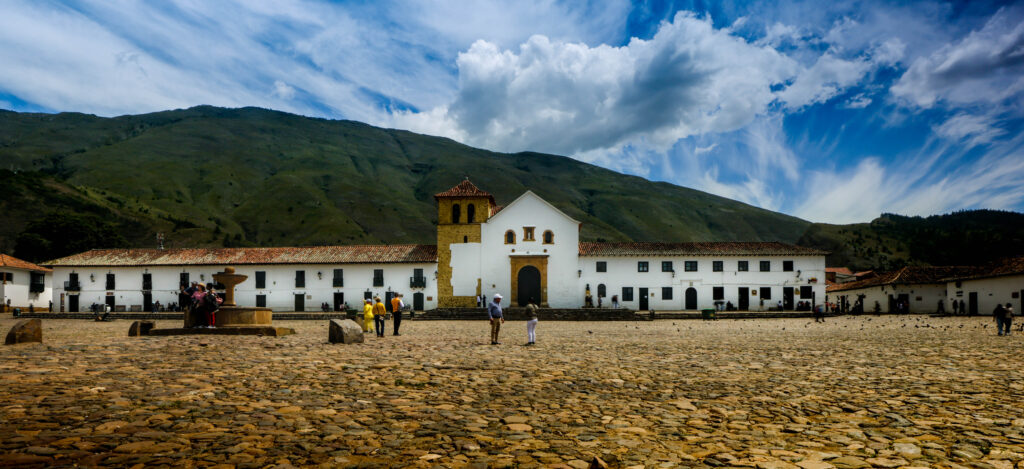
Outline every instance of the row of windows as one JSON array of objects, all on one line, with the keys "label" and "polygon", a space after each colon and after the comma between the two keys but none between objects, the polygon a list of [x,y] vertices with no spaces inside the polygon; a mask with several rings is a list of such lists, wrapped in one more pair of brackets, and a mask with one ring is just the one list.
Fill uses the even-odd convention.
[{"label": "row of windows", "polygon": [[[523,241],[535,241],[534,233],[536,228],[532,227],[523,227]],[[515,232],[512,230],[507,230],[505,234],[505,244],[515,244],[516,242]],[[547,230],[543,233],[542,238],[543,244],[553,244],[553,231]]]},{"label": "row of windows", "polygon": [[[684,261],[684,272],[698,272],[698,261]],[[661,261],[661,272],[674,272],[674,263],[671,261]],[[724,261],[712,261],[712,272],[724,272]],[[637,272],[649,272],[649,261],[638,261],[637,268]],[[749,271],[749,261],[737,261],[737,271],[742,272]],[[795,268],[792,260],[783,261],[782,271],[787,272],[792,272]],[[760,261],[759,268],[761,272],[771,272],[771,261]],[[596,261],[596,272],[607,272],[607,261]]]},{"label": "row of windows", "polygon": [[[713,300],[725,300],[725,287],[720,286],[712,287]],[[634,301],[634,287],[622,287],[622,301]],[[801,299],[808,299],[812,298],[813,290],[811,286],[799,286],[799,295]],[[661,287],[661,299],[665,300],[669,300],[673,299],[674,287]],[[760,287],[758,291],[761,299],[767,300],[771,299],[771,287]],[[598,286],[598,297],[605,297],[606,288],[603,283]],[[740,287],[740,291],[748,289],[745,287]]]},{"label": "row of windows", "polygon": [[[452,205],[451,220],[451,224],[457,224],[461,223],[461,209],[460,205],[456,203]],[[466,208],[466,223],[475,223],[475,204],[468,204]]]},{"label": "row of windows", "polygon": [[[344,287],[344,269],[333,269],[332,287]],[[384,287],[384,269],[373,269],[373,287]],[[266,289],[266,271],[255,271],[255,289]],[[296,270],[294,286],[303,289],[306,285],[306,270]],[[424,285],[425,281],[423,274],[423,269],[414,269],[411,281],[413,286]],[[112,273],[107,273],[104,286],[108,290],[116,290],[116,276]],[[190,285],[190,273],[182,271],[179,275],[179,286],[186,287]],[[152,290],[152,273],[143,273],[143,290]],[[77,273],[70,273],[68,284],[75,287],[79,286]]]}]

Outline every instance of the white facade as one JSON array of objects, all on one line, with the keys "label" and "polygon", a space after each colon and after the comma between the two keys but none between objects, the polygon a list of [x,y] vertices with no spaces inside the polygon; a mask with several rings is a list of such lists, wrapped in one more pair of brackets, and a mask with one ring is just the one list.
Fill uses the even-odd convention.
[{"label": "white facade", "polygon": [[[36,271],[8,266],[0,266],[0,298],[2,298],[2,304],[15,308],[27,310],[30,305],[36,310],[44,310],[49,307],[53,292],[52,283],[52,276],[50,272]],[[34,277],[37,282],[32,282]],[[42,288],[39,287],[41,281]],[[36,287],[32,288],[34,283]]]},{"label": "white facade", "polygon": [[[631,309],[680,310],[712,309],[730,303],[739,310],[764,311],[777,307],[792,288],[792,304],[786,304],[786,309],[793,309],[799,301],[823,303],[825,292],[824,274],[825,264],[824,256],[715,256],[701,255],[684,257],[672,256],[580,257],[578,265],[580,279],[575,296],[581,304],[588,284],[596,305],[602,285],[605,291],[603,305],[610,308],[612,296],[617,296],[621,306]],[[769,270],[764,272],[760,269],[762,260],[769,262]],[[648,301],[643,306],[641,296],[642,289],[646,289]],[[696,270],[687,271],[687,262],[696,262]],[[785,261],[792,261],[792,270],[784,271]],[[746,261],[747,271],[740,271],[740,262]],[[605,272],[597,272],[600,261],[604,263]],[[715,261],[721,261],[721,271],[715,271]],[[647,271],[641,271],[640,262],[647,262]],[[691,300],[687,304],[687,291],[691,289]],[[762,292],[770,293],[769,298],[764,298]],[[720,296],[716,297],[716,287]]]},{"label": "white facade", "polygon": [[[479,225],[479,242],[469,242],[471,232],[454,238],[462,240],[449,245],[452,297],[471,298],[479,292],[489,300],[496,292],[508,299],[503,304],[517,306],[531,296],[551,308],[576,308],[584,306],[588,285],[594,306],[612,307],[612,296],[617,296],[621,307],[637,310],[692,310],[731,307],[738,310],[798,309],[798,303],[819,304],[825,301],[825,255],[819,251],[776,243],[579,243],[580,224],[529,190]],[[334,246],[299,248],[261,248],[150,250],[96,250],[52,262],[57,288],[55,309],[62,311],[88,311],[91,304],[111,304],[114,311],[149,311],[155,301],[166,307],[176,301],[183,272],[190,281],[213,282],[212,275],[228,265],[249,278],[236,288],[236,302],[242,306],[266,306],[278,311],[318,311],[324,302],[334,310],[342,302],[357,309],[366,294],[387,298],[389,292],[403,293],[406,302],[418,309],[435,309],[439,303],[437,246],[395,245],[391,246]],[[465,180],[462,184],[475,197],[490,197]],[[335,287],[334,269],[343,269],[343,285]],[[426,285],[411,285],[411,277],[419,275]],[[304,282],[296,283],[297,271],[303,272]],[[106,285],[108,274],[115,281],[110,289]],[[383,278],[376,282],[375,270],[381,271]],[[264,285],[258,286],[258,276],[264,276]]]},{"label": "white facade", "polygon": [[[510,258],[519,256],[530,257],[543,257],[547,259],[546,285],[548,305],[554,308],[574,308],[582,306],[583,296],[577,271],[580,223],[564,214],[533,193],[528,191],[488,220],[481,228],[481,252],[480,275],[483,292],[489,296],[498,293],[511,300],[505,302],[510,305],[517,292],[510,291],[513,274],[510,267]],[[506,235],[509,231],[513,234],[513,243],[506,244]],[[544,243],[545,232],[551,233],[551,243]],[[532,239],[527,239],[525,231],[532,228],[533,234]]]},{"label": "white facade", "polygon": [[[907,300],[909,313],[937,313],[939,301],[945,301],[947,294],[947,288],[945,283],[931,283],[927,284],[893,284],[877,285],[861,288],[829,292],[828,302],[839,304],[844,296],[848,304],[852,307],[862,294],[864,313],[872,313],[877,302],[882,313],[896,312],[894,306],[896,301]],[[943,306],[946,312],[952,312],[952,304],[947,302]]]},{"label": "white facade", "polygon": [[953,311],[948,308],[952,301],[962,301],[971,313],[971,302],[976,303],[977,314],[986,315],[991,315],[997,304],[1011,304],[1017,317],[1021,317],[1024,306],[1021,301],[1024,297],[1024,274],[1017,274],[948,282],[946,286],[948,297],[947,313]]},{"label": "white facade", "polygon": [[[388,292],[402,293],[406,303],[411,305],[418,294],[422,296],[423,309],[435,308],[437,299],[434,275],[436,263],[383,263],[379,264],[303,265],[235,265],[236,273],[249,276],[235,291],[236,303],[242,306],[265,306],[277,311],[296,311],[300,299],[303,311],[320,311],[321,303],[328,303],[334,311],[337,303],[347,303],[349,307],[359,309],[367,292],[374,296],[387,297]],[[56,265],[53,274],[59,285],[57,293],[62,303],[54,305],[55,310],[72,311],[87,311],[93,303],[102,305],[112,301],[114,311],[145,311],[152,302],[158,302],[165,307],[178,301],[178,286],[183,274],[187,274],[189,282],[213,283],[213,274],[222,271],[224,266],[204,265],[133,267],[68,267]],[[411,288],[410,283],[417,269],[421,269],[420,273],[425,280],[425,287]],[[65,282],[71,281],[73,273],[77,275],[79,290],[64,290]],[[341,269],[342,286],[334,287],[335,269]],[[374,285],[374,270],[382,270],[383,277],[380,285]],[[257,288],[257,271],[265,274],[264,288]],[[107,289],[107,274],[113,274],[114,288]],[[304,286],[298,286],[298,271],[303,272]],[[149,274],[150,282],[147,290],[144,284],[145,274]]]}]

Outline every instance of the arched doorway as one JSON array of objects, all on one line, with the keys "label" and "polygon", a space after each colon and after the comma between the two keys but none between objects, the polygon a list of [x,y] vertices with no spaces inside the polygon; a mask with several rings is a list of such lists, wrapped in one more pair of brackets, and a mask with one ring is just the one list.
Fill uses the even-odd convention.
[{"label": "arched doorway", "polygon": [[696,310],[698,302],[697,301],[697,289],[691,287],[686,290],[685,295],[685,310]]},{"label": "arched doorway", "polygon": [[520,269],[517,276],[517,302],[519,306],[525,306],[531,297],[539,304],[541,301],[541,274],[539,269],[531,265],[527,265]]}]

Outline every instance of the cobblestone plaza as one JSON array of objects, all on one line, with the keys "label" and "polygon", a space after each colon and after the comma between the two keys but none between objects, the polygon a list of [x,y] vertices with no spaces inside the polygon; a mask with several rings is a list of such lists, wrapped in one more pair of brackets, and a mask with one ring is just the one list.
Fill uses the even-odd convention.
[{"label": "cobblestone plaza", "polygon": [[[327,321],[281,321],[278,325],[295,328],[298,334],[282,338],[213,336],[127,338],[129,320],[104,323],[44,319],[43,343],[0,347],[0,465],[154,467],[348,467],[587,467],[597,456],[613,467],[729,466],[770,468],[885,467],[1024,467],[1024,374],[1019,363],[1024,336],[997,337],[989,318],[861,317],[830,318],[824,325],[805,319],[625,322],[541,322],[536,347],[525,347],[524,323],[507,322],[502,330],[504,345],[490,347],[486,322],[406,322],[402,337],[367,338],[367,344],[346,346],[327,344]],[[3,318],[0,327],[5,332],[15,321]]]}]

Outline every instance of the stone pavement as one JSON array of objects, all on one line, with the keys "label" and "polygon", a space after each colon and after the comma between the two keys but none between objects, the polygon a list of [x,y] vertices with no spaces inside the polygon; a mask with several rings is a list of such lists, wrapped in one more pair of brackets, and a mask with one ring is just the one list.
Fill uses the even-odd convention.
[{"label": "stone pavement", "polygon": [[[370,338],[362,345],[328,345],[327,321],[275,321],[298,332],[282,338],[242,336],[126,337],[130,322],[44,321],[43,343],[0,347],[0,466],[16,464],[43,466],[188,467],[583,467],[597,455],[614,467],[716,466],[771,468],[946,467],[1024,468],[1024,336],[997,337],[987,318],[867,317],[830,318],[823,326],[806,319],[652,322],[540,322],[537,347],[525,347],[525,323],[505,323],[502,346],[490,346],[485,322],[407,322],[400,337]],[[15,321],[1,319],[0,331],[5,332]]]}]

